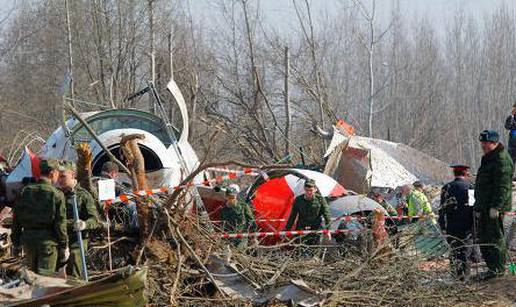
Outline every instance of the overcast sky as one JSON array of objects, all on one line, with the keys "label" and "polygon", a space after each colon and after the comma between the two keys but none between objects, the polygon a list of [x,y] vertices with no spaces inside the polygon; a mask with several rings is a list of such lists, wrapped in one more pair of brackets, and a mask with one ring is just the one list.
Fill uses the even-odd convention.
[{"label": "overcast sky", "polygon": [[[410,19],[416,16],[426,16],[439,30],[443,30],[446,20],[452,16],[458,10],[463,10],[466,15],[471,15],[476,18],[480,18],[485,14],[489,14],[504,4],[509,9],[514,11],[516,7],[516,0],[399,0],[400,8],[403,14]],[[289,29],[296,24],[296,17],[292,2],[292,0],[255,0],[260,2],[264,18],[268,24],[281,29]],[[218,0],[189,0],[192,15],[208,25],[214,16],[214,4]],[[309,0],[313,8],[314,14],[330,14],[334,13],[344,5],[352,4],[352,0]],[[376,0],[379,15],[384,21],[389,20],[390,10],[393,0]],[[365,0],[364,3],[371,3],[371,0]]]}]

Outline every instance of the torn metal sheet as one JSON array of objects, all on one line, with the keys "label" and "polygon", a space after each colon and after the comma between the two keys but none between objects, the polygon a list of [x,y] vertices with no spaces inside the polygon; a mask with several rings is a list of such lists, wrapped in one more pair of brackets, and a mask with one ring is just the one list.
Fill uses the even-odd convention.
[{"label": "torn metal sheet", "polygon": [[[176,86],[173,93],[178,101],[183,119],[183,131],[173,128],[172,137],[167,131],[168,124],[161,118],[153,114],[135,109],[113,109],[94,112],[81,113],[80,115],[96,134],[100,142],[116,157],[120,158],[120,143],[122,135],[135,134],[145,134],[145,139],[137,141],[145,160],[146,177],[150,188],[158,188],[175,186],[199,165],[199,160],[194,150],[188,140],[188,115],[181,94]],[[66,120],[66,128],[70,133],[66,133],[62,126],[55,130],[46,141],[41,151],[37,153],[38,162],[35,159],[36,155],[31,153],[27,149],[21,160],[7,179],[7,195],[9,200],[13,200],[21,185],[23,177],[38,177],[37,167],[32,167],[39,164],[39,158],[50,158],[77,161],[75,146],[80,143],[88,143],[92,149],[93,159],[92,171],[95,176],[100,176],[102,165],[111,159],[90,134],[88,130],[81,122],[74,118]],[[204,179],[202,173],[194,178],[194,183],[201,183]],[[177,145],[180,150],[179,154],[174,148],[175,137],[181,137]],[[185,160],[186,166],[181,165],[180,160]],[[125,175],[121,174],[121,181]]]},{"label": "torn metal sheet", "polygon": [[227,296],[238,299],[251,302],[257,304],[263,304],[272,301],[278,301],[295,305],[308,307],[321,305],[325,299],[324,295],[316,291],[309,288],[303,280],[292,280],[288,283],[271,289],[264,290],[250,280],[245,276],[245,272],[238,272],[234,266],[217,257],[212,256],[207,268],[213,276],[218,286]]},{"label": "torn metal sheet", "polygon": [[20,277],[25,281],[21,287],[1,290],[2,299],[5,306],[42,306],[46,305],[57,306],[145,306],[145,301],[144,292],[147,269],[145,268],[141,269],[129,266],[118,271],[110,276],[85,284],[74,284],[69,280],[41,276],[33,273]]},{"label": "torn metal sheet", "polygon": [[451,181],[452,177],[447,164],[407,145],[378,139],[356,136],[345,137],[335,128],[332,141],[326,153],[328,160],[324,172],[334,178],[347,189],[360,193],[367,193],[371,187],[388,187],[393,188],[419,180],[425,183],[439,185]]}]

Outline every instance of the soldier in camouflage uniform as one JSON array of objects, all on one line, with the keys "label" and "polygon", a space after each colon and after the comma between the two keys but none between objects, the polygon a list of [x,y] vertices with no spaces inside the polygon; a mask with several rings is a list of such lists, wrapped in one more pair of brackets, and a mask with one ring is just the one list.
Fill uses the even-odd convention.
[{"label": "soldier in camouflage uniform", "polygon": [[[79,185],[76,179],[76,168],[74,163],[66,161],[62,163],[62,167],[60,168],[59,185],[64,194],[66,203],[66,209],[67,227],[70,244],[70,257],[67,263],[67,274],[77,277],[82,277],[82,265],[79,244],[76,232],[81,230],[82,234],[84,250],[87,251],[89,238],[89,231],[100,228],[101,224],[99,220],[95,202],[91,194]],[[79,216],[79,220],[75,222],[74,211],[74,198],[76,198]]]},{"label": "soldier in camouflage uniform", "polygon": [[387,202],[384,197],[383,194],[378,191],[377,191],[373,193],[373,195],[372,199],[374,200],[384,208],[387,212],[389,216],[397,216],[398,214],[395,208]]},{"label": "soldier in camouflage uniform", "polygon": [[30,184],[23,188],[19,199],[14,207],[12,237],[14,255],[19,256],[23,247],[28,265],[32,271],[44,275],[53,275],[56,270],[58,259],[66,261],[70,254],[68,247],[68,235],[66,229],[66,208],[63,193],[53,186],[57,183],[59,174],[58,169],[58,162],[54,160],[42,160],[40,163],[41,177],[37,183]]},{"label": "soldier in camouflage uniform", "polygon": [[[295,198],[286,227],[287,232],[291,229],[297,217],[297,223],[296,230],[317,230],[321,229],[322,223],[322,219],[324,218],[326,228],[328,228],[331,222],[329,206],[323,196],[317,193],[317,188],[314,180],[306,179],[304,187],[306,193]],[[315,235],[308,235],[304,241],[307,244],[317,244],[319,236]]]},{"label": "soldier in camouflage uniform", "polygon": [[[226,201],[225,206],[220,210],[220,215],[224,232],[239,233],[250,231],[256,231],[257,227],[252,210],[249,205],[237,199],[238,192],[234,188],[230,187],[226,189]],[[236,246],[243,247],[247,244],[247,240],[235,238],[230,241]]]},{"label": "soldier in camouflage uniform", "polygon": [[478,222],[478,236],[481,252],[489,271],[481,277],[485,279],[491,278],[505,274],[505,265],[507,253],[504,235],[503,221],[504,213],[511,209],[512,199],[512,184],[513,164],[512,159],[501,143],[499,143],[499,135],[496,131],[486,130],[481,133],[479,138],[484,154],[482,158],[480,167],[477,174],[475,185],[475,200],[474,209]]}]

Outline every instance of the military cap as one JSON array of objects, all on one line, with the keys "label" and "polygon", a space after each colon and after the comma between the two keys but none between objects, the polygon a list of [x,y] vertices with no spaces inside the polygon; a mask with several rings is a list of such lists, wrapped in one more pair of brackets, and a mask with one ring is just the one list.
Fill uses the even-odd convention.
[{"label": "military cap", "polygon": [[229,196],[237,196],[238,194],[237,190],[236,189],[232,187],[228,187],[227,189],[226,187],[226,195]]},{"label": "military cap", "polygon": [[48,159],[44,160],[41,160],[40,163],[40,170],[44,172],[49,172],[53,170],[58,170],[59,168],[59,163],[57,160],[53,159]]},{"label": "military cap", "polygon": [[317,187],[315,181],[312,179],[307,179],[304,184],[304,187]]},{"label": "military cap", "polygon": [[464,171],[470,169],[470,167],[466,165],[460,164],[454,164],[450,165],[450,167],[451,168],[456,171]]},{"label": "military cap", "polygon": [[500,137],[498,132],[493,130],[485,130],[480,133],[479,140],[481,142],[498,142]]},{"label": "military cap", "polygon": [[232,184],[228,185],[228,188],[231,188],[235,190],[237,192],[235,193],[240,193],[240,189],[239,185],[234,183],[235,184]]},{"label": "military cap", "polygon": [[67,170],[76,171],[76,166],[74,162],[70,161],[62,161],[60,162],[59,171],[65,171]]},{"label": "military cap", "polygon": [[424,187],[421,181],[415,181],[413,184],[414,187],[417,188],[422,188]]}]

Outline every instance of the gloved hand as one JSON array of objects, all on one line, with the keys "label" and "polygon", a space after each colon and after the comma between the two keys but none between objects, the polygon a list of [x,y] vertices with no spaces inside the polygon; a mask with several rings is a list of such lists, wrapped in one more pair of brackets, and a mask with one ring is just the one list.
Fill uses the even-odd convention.
[{"label": "gloved hand", "polygon": [[110,222],[108,221],[101,221],[100,224],[101,224],[101,228],[105,231],[107,231],[108,230],[110,226]]},{"label": "gloved hand", "polygon": [[66,263],[68,260],[70,256],[70,251],[68,247],[64,248],[60,248],[58,251],[58,255],[59,263]]},{"label": "gloved hand", "polygon": [[490,208],[489,213],[490,218],[493,219],[497,219],[499,216],[499,212],[498,210],[494,208]]},{"label": "gloved hand", "polygon": [[14,246],[13,244],[12,251],[12,256],[16,258],[20,257],[22,253],[22,247],[20,246]]},{"label": "gloved hand", "polygon": [[80,219],[75,222],[74,222],[73,226],[73,230],[76,231],[83,231],[86,227],[86,223]]}]

